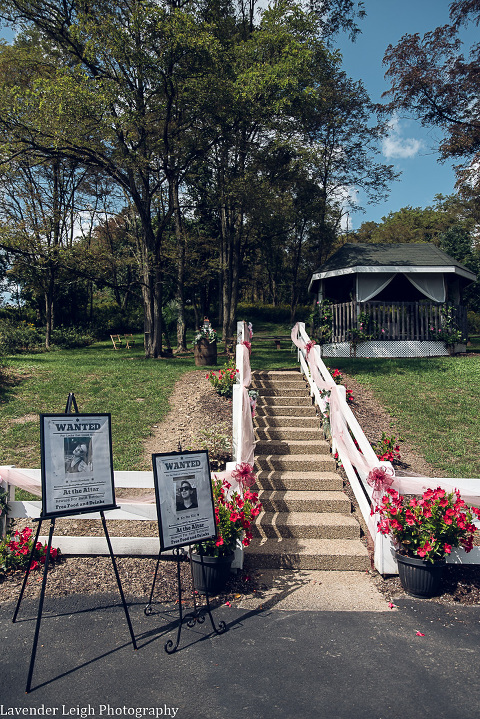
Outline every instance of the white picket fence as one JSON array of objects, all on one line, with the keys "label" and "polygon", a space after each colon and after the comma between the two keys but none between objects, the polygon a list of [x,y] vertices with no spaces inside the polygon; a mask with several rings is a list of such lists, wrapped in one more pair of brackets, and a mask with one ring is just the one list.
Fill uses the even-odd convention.
[{"label": "white picket fence", "polygon": [[[107,555],[109,551],[103,532],[101,536],[66,536],[54,534],[53,545],[66,555]],[[157,556],[160,549],[158,531],[156,536],[148,537],[124,537],[110,536],[114,553],[119,556]],[[4,487],[8,484],[9,498],[8,519],[39,518],[41,513],[41,500],[15,500],[15,487],[9,483],[9,477],[13,468],[2,466],[0,472]],[[122,503],[121,498],[116,500],[120,509],[108,510],[105,514],[106,520],[148,520],[157,523],[156,503],[148,504]],[[154,491],[153,472],[118,471],[114,473],[115,488],[140,489]],[[33,480],[40,486],[40,469],[16,469],[16,471]],[[100,513],[96,512],[69,516],[69,520],[76,521],[100,519]],[[46,542],[48,537],[42,534],[39,541]],[[48,530],[50,524],[46,521],[43,526]]]},{"label": "white picket fence", "polygon": [[[378,533],[376,526],[377,519],[371,516],[371,501],[373,489],[367,482],[366,477],[361,470],[354,469],[349,459],[335,443],[335,438],[332,438],[332,453],[339,452],[339,457],[349,480],[359,507],[375,545],[374,560],[375,568],[382,574],[394,574],[398,572],[393,545],[389,537]],[[332,391],[336,392],[339,399],[340,410],[354,439],[358,444],[367,463],[372,467],[378,465],[378,460],[360,425],[346,401],[345,388],[341,385],[336,385],[321,357],[319,345],[315,345],[312,351],[316,353],[317,365],[322,379],[333,387]],[[326,403],[313,379],[307,362],[306,351],[298,349],[298,357],[302,371],[309,382],[311,394],[322,413],[325,409]],[[480,547],[475,547],[472,551],[467,553],[462,549],[453,549],[451,554],[447,558],[447,562],[451,563],[472,564],[480,564]],[[480,495],[480,479],[454,479],[455,485],[460,491],[468,489]],[[310,343],[310,339],[306,332],[304,323],[298,323],[298,337],[306,344]],[[435,481],[433,477],[431,487],[435,487]],[[475,525],[480,526],[477,520]]]}]

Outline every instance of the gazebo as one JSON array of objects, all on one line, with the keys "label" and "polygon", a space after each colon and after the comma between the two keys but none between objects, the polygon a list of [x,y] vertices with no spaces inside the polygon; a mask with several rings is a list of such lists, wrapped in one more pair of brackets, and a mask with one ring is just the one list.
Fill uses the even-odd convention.
[{"label": "gazebo", "polygon": [[431,243],[362,244],[346,243],[312,275],[309,290],[316,294],[319,310],[317,321],[317,336],[324,356],[431,356],[466,350],[467,326],[466,308],[462,304],[462,290],[477,278],[475,274]]}]

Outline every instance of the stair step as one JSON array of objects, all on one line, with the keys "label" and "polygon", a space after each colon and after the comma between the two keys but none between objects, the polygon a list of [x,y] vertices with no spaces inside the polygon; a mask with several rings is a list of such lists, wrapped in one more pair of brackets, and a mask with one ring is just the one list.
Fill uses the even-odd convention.
[{"label": "stair step", "polygon": [[360,540],[336,539],[279,539],[275,540],[254,538],[249,546],[245,550],[249,565],[260,568],[276,568],[354,571],[370,569],[370,561],[367,550]]},{"label": "stair step", "polygon": [[302,393],[309,392],[308,384],[303,379],[300,381],[281,381],[277,382],[265,381],[252,381],[251,386],[258,391],[259,394],[268,393],[269,390],[277,390],[281,392],[290,390]]},{"label": "stair step", "polygon": [[299,472],[261,471],[256,472],[256,488],[260,489],[273,491],[277,490],[304,491],[314,490],[317,491],[343,491],[343,482],[340,476],[335,472]]},{"label": "stair step", "polygon": [[321,513],[303,512],[277,513],[263,512],[256,520],[253,529],[253,536],[271,538],[302,538],[357,539],[360,535],[360,527],[354,516],[338,513]]},{"label": "stair step", "polygon": [[259,396],[257,400],[257,406],[285,406],[283,407],[292,406],[313,406],[311,397],[309,395],[299,396],[297,392],[295,395],[289,396],[284,395],[280,396]]},{"label": "stair step", "polygon": [[291,441],[271,440],[260,440],[256,442],[255,449],[255,454],[259,456],[275,454],[276,455],[305,455],[330,454],[330,444],[323,439],[322,440],[319,432],[317,440],[295,440]]},{"label": "stair step", "polygon": [[317,416],[301,417],[287,415],[271,416],[259,417],[257,413],[254,419],[254,426],[257,428],[282,428],[286,427],[293,428],[315,428],[318,432],[320,428],[320,421]]},{"label": "stair step", "polygon": [[267,441],[277,440],[286,441],[309,440],[317,441],[322,439],[319,427],[311,428],[286,426],[279,428],[256,428],[255,432],[258,440]]},{"label": "stair step", "polygon": [[310,397],[310,394],[306,386],[302,387],[282,387],[274,386],[276,387],[264,388],[258,389],[258,394],[260,398],[281,396],[288,397],[296,396],[303,397]]},{"label": "stair step", "polygon": [[322,491],[308,490],[304,491],[276,490],[272,491],[268,490],[260,490],[259,496],[264,512],[332,512],[346,514],[350,514],[351,510],[351,503],[347,495],[340,491]]},{"label": "stair step", "polygon": [[298,370],[274,370],[266,371],[256,370],[252,372],[252,379],[257,380],[281,380],[285,379],[294,381],[299,379],[299,378],[303,379],[303,374]]},{"label": "stair step", "polygon": [[256,418],[261,417],[285,417],[289,416],[308,417],[310,418],[317,417],[316,407],[310,403],[303,405],[292,405],[288,406],[282,405],[274,406],[276,405],[263,405],[257,402],[256,411]]},{"label": "stair step", "polygon": [[255,456],[255,465],[258,470],[288,471],[297,471],[316,472],[333,471],[337,468],[334,458],[330,455],[276,455],[273,454],[269,455]]}]

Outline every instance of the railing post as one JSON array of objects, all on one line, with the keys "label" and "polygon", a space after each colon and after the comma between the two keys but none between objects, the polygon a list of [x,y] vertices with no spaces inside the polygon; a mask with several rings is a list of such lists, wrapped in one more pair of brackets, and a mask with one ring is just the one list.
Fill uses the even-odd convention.
[{"label": "railing post", "polygon": [[[0,491],[7,491],[7,501],[8,503],[15,500],[15,485],[10,485],[7,481],[2,479],[0,482]],[[8,506],[6,510],[1,516],[0,519],[0,541],[5,535],[7,530],[8,520]],[[13,468],[13,465],[10,466]]]},{"label": "railing post", "polygon": [[242,404],[242,400],[244,380],[244,371],[242,349],[242,342],[245,340],[247,328],[245,322],[237,321],[237,342],[235,350],[235,354],[237,374],[236,383],[232,389],[232,446],[234,460],[237,464],[241,462],[241,440],[243,432]]}]

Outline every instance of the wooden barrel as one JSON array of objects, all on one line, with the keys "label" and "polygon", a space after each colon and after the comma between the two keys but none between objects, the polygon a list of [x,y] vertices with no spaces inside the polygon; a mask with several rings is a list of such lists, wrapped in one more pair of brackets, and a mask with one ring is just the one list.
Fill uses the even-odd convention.
[{"label": "wooden barrel", "polygon": [[217,341],[209,343],[206,339],[203,338],[196,343],[194,351],[195,363],[196,366],[209,366],[217,364]]}]

